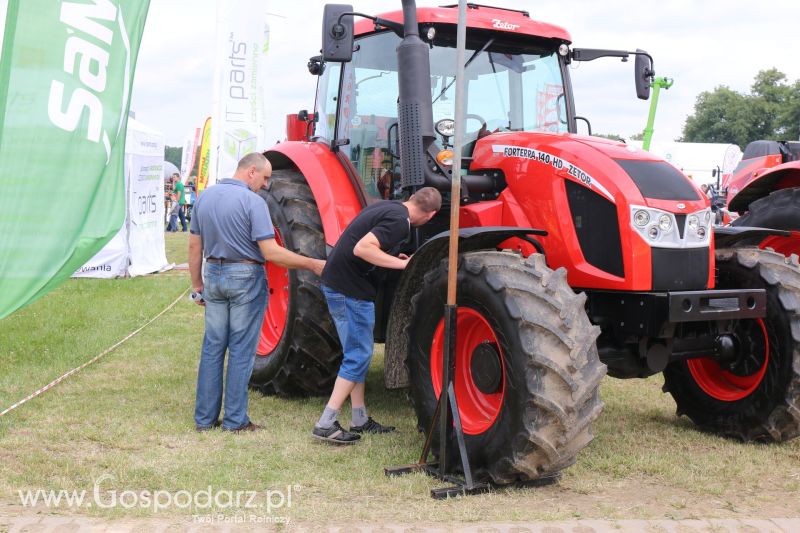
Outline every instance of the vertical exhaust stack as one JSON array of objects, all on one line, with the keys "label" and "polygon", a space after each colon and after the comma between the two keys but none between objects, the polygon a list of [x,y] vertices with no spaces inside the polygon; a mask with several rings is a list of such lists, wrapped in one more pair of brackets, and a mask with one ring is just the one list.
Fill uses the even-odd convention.
[{"label": "vertical exhaust stack", "polygon": [[415,0],[402,0],[404,20],[404,38],[397,48],[399,93],[398,114],[400,149],[403,188],[411,187],[418,188],[425,184],[426,164],[426,151],[435,138],[433,121],[430,82],[429,46],[420,39],[417,21]]}]

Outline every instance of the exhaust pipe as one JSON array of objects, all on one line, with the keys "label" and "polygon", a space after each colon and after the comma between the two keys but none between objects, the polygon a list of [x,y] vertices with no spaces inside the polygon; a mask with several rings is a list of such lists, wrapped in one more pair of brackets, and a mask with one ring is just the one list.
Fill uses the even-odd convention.
[{"label": "exhaust pipe", "polygon": [[420,39],[417,21],[415,0],[402,0],[404,20],[404,37],[397,49],[398,70],[401,74],[398,79],[399,89],[398,115],[400,150],[403,188],[411,187],[419,188],[425,185],[426,166],[426,154],[428,148],[434,140],[434,130],[431,100],[429,46]]}]

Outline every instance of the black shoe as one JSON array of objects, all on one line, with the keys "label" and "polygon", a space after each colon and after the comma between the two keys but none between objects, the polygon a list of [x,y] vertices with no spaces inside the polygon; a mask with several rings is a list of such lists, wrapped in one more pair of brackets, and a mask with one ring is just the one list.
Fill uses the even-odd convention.
[{"label": "black shoe", "polygon": [[234,433],[251,432],[259,431],[263,429],[263,426],[249,422],[246,424],[238,428],[229,428],[223,427],[221,430]]},{"label": "black shoe", "polygon": [[220,420],[216,420],[211,426],[202,426],[196,425],[196,431],[199,432],[203,432],[218,428],[222,425]]},{"label": "black shoe", "polygon": [[329,428],[320,428],[315,426],[312,431],[312,437],[332,444],[341,445],[348,445],[355,444],[361,437],[359,435],[345,431],[341,426],[338,421],[334,421],[333,425]]},{"label": "black shoe", "polygon": [[368,417],[367,422],[362,425],[358,426],[351,426],[349,431],[356,433],[367,433],[378,434],[389,433],[394,432],[396,428],[393,426],[384,426],[372,419],[372,417]]}]

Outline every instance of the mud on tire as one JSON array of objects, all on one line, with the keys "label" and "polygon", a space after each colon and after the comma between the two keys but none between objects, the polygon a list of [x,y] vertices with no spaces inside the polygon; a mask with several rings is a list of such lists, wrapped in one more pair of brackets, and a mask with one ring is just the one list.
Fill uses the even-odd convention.
[{"label": "mud on tire", "polygon": [[[777,253],[752,247],[717,249],[718,288],[765,288],[767,293],[767,314],[758,327],[750,330],[763,337],[765,332],[768,349],[762,359],[766,361],[763,376],[751,386],[753,392],[736,394],[738,380],[728,381],[729,375],[716,368],[703,374],[691,371],[687,360],[673,363],[664,371],[665,389],[675,398],[678,415],[685,414],[702,429],[746,441],[785,441],[800,435],[800,270],[796,256],[786,257]],[[727,393],[734,399],[723,399]],[[754,354],[743,354],[749,358]]]},{"label": "mud on tire", "polygon": [[[299,396],[324,395],[331,391],[342,356],[341,346],[320,287],[320,278],[307,270],[288,270],[288,303],[285,326],[278,342],[263,353],[257,353],[250,385],[268,395]],[[285,247],[294,252],[316,258],[326,258],[325,240],[318,208],[305,178],[297,170],[274,170],[266,191],[258,192],[268,204],[273,223]],[[269,280],[270,291],[285,290],[280,280]]]},{"label": "mud on tire", "polygon": [[[502,382],[500,396],[478,394],[478,401],[468,400],[456,377],[456,394],[462,419],[467,409],[484,413],[481,401],[495,402],[494,421],[477,419],[465,437],[472,468],[479,478],[488,478],[499,484],[535,479],[558,471],[574,463],[576,456],[593,438],[592,423],[602,411],[598,388],[607,368],[599,360],[595,343],[599,330],[590,324],[584,310],[585,295],[574,293],[567,283],[565,270],[552,271],[546,265],[542,255],[534,255],[527,259],[508,252],[483,251],[464,254],[460,259],[458,274],[459,322],[464,312],[487,324],[487,337],[493,337],[501,362]],[[411,385],[411,396],[421,430],[428,431],[434,413],[440,386],[436,382],[441,355],[432,354],[432,342],[440,335],[447,281],[447,264],[445,260],[438,268],[428,273],[418,293],[413,297],[410,323],[407,329],[409,352],[407,363]],[[458,330],[456,375],[468,356],[464,354],[465,331]],[[471,372],[462,367],[463,376],[477,378]],[[434,453],[438,452],[438,444],[434,443]]]}]

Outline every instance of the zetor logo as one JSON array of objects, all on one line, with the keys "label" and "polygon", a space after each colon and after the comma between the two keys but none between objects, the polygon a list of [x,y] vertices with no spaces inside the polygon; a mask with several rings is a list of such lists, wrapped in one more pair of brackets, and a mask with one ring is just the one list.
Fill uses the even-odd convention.
[{"label": "zetor logo", "polygon": [[521,26],[519,25],[513,24],[503,21],[499,19],[492,19],[494,29],[495,28],[509,30],[515,30]]},{"label": "zetor logo", "polygon": [[108,160],[110,156],[110,137],[104,126],[104,108],[100,97],[105,93],[108,83],[108,71],[114,34],[115,23],[119,26],[126,56],[123,86],[122,109],[126,108],[130,75],[130,48],[121,11],[110,0],[93,0],[89,3],[65,1],[61,1],[60,20],[64,25],[67,36],[64,46],[63,71],[79,86],[69,93],[64,82],[54,79],[51,83],[48,104],[48,116],[54,125],[66,131],[74,132],[82,122],[84,111],[88,113],[85,136],[87,140],[97,143],[102,143]]}]

